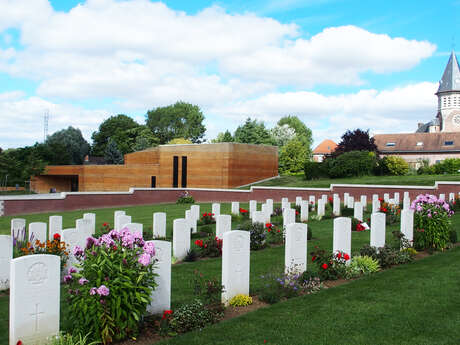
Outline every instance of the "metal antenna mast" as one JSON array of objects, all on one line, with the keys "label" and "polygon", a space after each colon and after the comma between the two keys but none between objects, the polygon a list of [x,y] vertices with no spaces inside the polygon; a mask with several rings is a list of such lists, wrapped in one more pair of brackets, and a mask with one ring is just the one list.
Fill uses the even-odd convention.
[{"label": "metal antenna mast", "polygon": [[44,117],[44,140],[45,142],[48,135],[48,128],[49,116],[49,112],[48,108],[45,112]]}]

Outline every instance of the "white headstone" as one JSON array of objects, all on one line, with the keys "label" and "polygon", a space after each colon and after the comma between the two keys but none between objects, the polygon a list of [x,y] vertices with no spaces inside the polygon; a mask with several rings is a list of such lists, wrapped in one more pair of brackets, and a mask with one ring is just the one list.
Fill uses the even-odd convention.
[{"label": "white headstone", "polygon": [[355,202],[354,205],[354,217],[362,222],[363,220],[363,207],[361,203],[362,202]]},{"label": "white headstone", "polygon": [[30,344],[33,345],[48,344],[48,337],[55,335],[59,332],[60,308],[60,256],[44,254],[37,255],[28,255],[12,260],[11,265],[9,325],[9,345],[16,345],[19,340],[26,345]]},{"label": "white headstone", "polygon": [[89,220],[91,222],[91,226],[90,231],[91,229],[91,235],[94,235],[96,230],[96,214],[94,213],[84,213],[83,215],[83,219]]},{"label": "white headstone", "polygon": [[372,197],[372,201],[377,201],[379,198],[378,194],[373,194]]},{"label": "white headstone", "polygon": [[92,221],[89,219],[85,219],[81,218],[83,219],[77,219],[76,222],[76,228],[79,233],[82,233],[85,239],[91,236],[92,236]]},{"label": "white headstone", "polygon": [[316,196],[313,195],[309,196],[309,203],[312,207],[313,211],[315,208],[315,203],[316,205],[315,197]]},{"label": "white headstone", "polygon": [[[162,238],[166,237],[166,213],[162,212],[157,212],[153,214],[153,237],[156,238]],[[193,210],[192,208],[192,212],[193,214]]]},{"label": "white headstone", "polygon": [[114,228],[115,230],[119,230],[121,229],[118,224],[117,222],[117,218],[122,215],[126,215],[125,211],[124,211],[119,210],[114,212]]},{"label": "white headstone", "polygon": [[322,217],[323,216],[325,215],[325,204],[323,199],[318,199],[318,206],[317,215]]},{"label": "white headstone", "polygon": [[292,223],[295,223],[296,210],[294,209],[285,209],[284,213],[283,214],[283,226],[285,230],[287,226],[288,225]]},{"label": "white headstone", "polygon": [[249,203],[249,216],[252,220],[252,216],[255,211],[257,211],[257,201],[255,200],[250,200]]},{"label": "white headstone", "polygon": [[394,202],[397,204],[395,205],[399,205],[400,201],[400,196],[399,192],[395,192],[394,195]]},{"label": "white headstone", "polygon": [[216,216],[220,215],[220,204],[218,203],[213,203],[212,206],[212,212],[214,215],[214,217],[218,217]]},{"label": "white headstone", "polygon": [[155,266],[155,273],[159,274],[155,278],[157,286],[151,295],[152,301],[146,310],[151,314],[159,314],[166,310],[170,310],[171,282],[171,243],[167,241],[154,240],[152,241],[147,241],[154,243],[155,249],[155,255],[152,257],[157,260]]},{"label": "white headstone", "polygon": [[173,255],[179,260],[184,259],[187,253],[190,249],[190,229],[185,219],[175,219],[173,222]]},{"label": "white headstone", "polygon": [[234,215],[239,215],[239,202],[232,202],[231,205],[231,213]]},{"label": "white headstone", "polygon": [[54,234],[60,234],[58,235],[62,236],[62,216],[58,216],[56,215],[54,216],[50,216],[49,219],[49,240],[54,240]]},{"label": "white headstone", "polygon": [[228,304],[229,300],[238,294],[242,294],[249,295],[249,289],[250,257],[250,231],[233,230],[224,234],[222,253],[222,284],[224,287],[224,291],[222,294],[222,302]]},{"label": "white headstone", "polygon": [[302,197],[300,196],[296,196],[296,200],[295,202],[296,206],[300,206],[300,205],[302,201]]},{"label": "white headstone", "polygon": [[216,219],[216,235],[219,239],[223,239],[223,236],[226,232],[231,231],[231,215],[219,215]]},{"label": "white headstone", "polygon": [[388,203],[390,198],[389,193],[384,193],[384,202]]},{"label": "white headstone", "polygon": [[351,218],[345,217],[339,217],[334,219],[333,224],[333,252],[335,253],[339,251],[346,253],[351,257]]},{"label": "white headstone", "polygon": [[403,202],[403,209],[409,209],[410,207],[410,198],[405,196],[404,195]]},{"label": "white headstone", "polygon": [[198,205],[192,205],[190,209],[193,216],[197,221],[200,219],[200,206]]},{"label": "white headstone", "polygon": [[47,237],[47,224],[43,222],[31,222],[33,223],[29,223],[29,239],[33,238],[33,242],[35,242],[35,240],[39,240],[42,243],[46,243]]},{"label": "white headstone", "polygon": [[270,213],[270,215],[272,215],[274,210],[273,209],[273,199],[266,199],[266,203],[268,207],[268,209]]},{"label": "white headstone", "polygon": [[413,236],[414,216],[414,211],[408,208],[401,210],[401,226],[400,230],[404,235],[407,240],[411,242],[413,241]]},{"label": "white headstone", "polygon": [[354,208],[354,198],[353,196],[349,196],[348,199],[348,208]]},{"label": "white headstone", "polygon": [[262,214],[263,212],[264,218],[264,222],[267,223],[271,222],[271,213],[268,205],[266,204],[262,204],[261,209]]},{"label": "white headstone", "polygon": [[377,200],[373,200],[372,205],[372,213],[375,213],[380,212],[380,202],[377,198]]},{"label": "white headstone", "polygon": [[407,190],[405,193],[404,191],[404,196],[402,197],[407,198],[405,197],[410,198],[409,192]]},{"label": "white headstone", "polygon": [[63,229],[62,234],[61,241],[65,242],[66,245],[69,252],[68,261],[68,266],[73,265],[77,260],[73,255],[73,251],[76,246],[78,246],[83,249],[86,247],[86,237],[84,233],[78,232],[76,228],[72,228],[70,229]]},{"label": "white headstone", "polygon": [[349,206],[349,200],[348,202],[349,197],[349,193],[345,192],[343,198],[343,200],[344,206],[348,208]]},{"label": "white headstone", "polygon": [[328,196],[329,195],[323,194],[321,198],[322,199],[324,204],[326,204],[328,201]]},{"label": "white headstone", "polygon": [[263,212],[261,211],[254,211],[253,214],[252,219],[252,223],[260,223],[265,224],[265,216]]},{"label": "white headstone", "polygon": [[333,215],[336,216],[340,216],[341,210],[340,199],[338,194],[334,194],[333,199]]},{"label": "white headstone", "polygon": [[361,195],[360,201],[362,205],[363,209],[363,210],[367,210],[367,196],[365,195]]},{"label": "white headstone", "polygon": [[131,216],[123,215],[121,215],[117,217],[117,223],[118,229],[115,230],[120,230],[124,228],[126,224],[133,222]]},{"label": "white headstone", "polygon": [[287,208],[291,208],[289,207],[291,206],[289,200],[288,202],[288,198],[282,198],[281,207],[282,211],[283,210]]},{"label": "white headstone", "polygon": [[185,214],[185,218],[187,221],[191,230],[191,233],[196,233],[197,231],[197,222],[193,215],[191,210],[186,210]]},{"label": "white headstone", "polygon": [[370,246],[378,248],[385,246],[386,226],[386,214],[377,212],[371,214],[371,218],[370,241]]},{"label": "white headstone", "polygon": [[308,221],[309,213],[308,201],[304,200],[303,200],[301,204],[301,215],[300,213],[301,222],[303,222]]},{"label": "white headstone", "polygon": [[293,223],[288,225],[286,230],[285,261],[285,271],[295,271],[299,273],[306,271],[307,267],[307,228],[308,230],[307,224]]},{"label": "white headstone", "polygon": [[10,235],[0,235],[0,291],[4,290],[9,288],[10,272],[10,264],[13,257],[13,248],[11,244],[12,243],[12,239]]},{"label": "white headstone", "polygon": [[446,194],[443,193],[439,194],[439,199],[445,201],[445,195]]},{"label": "white headstone", "polygon": [[451,193],[453,192],[449,193],[449,202],[455,201],[455,193]]},{"label": "white headstone", "polygon": [[141,223],[128,223],[124,225],[124,228],[126,228],[132,233],[139,233],[143,238],[143,224]]},{"label": "white headstone", "polygon": [[12,219],[11,220],[11,233],[12,239],[15,235],[16,237],[18,236],[20,232],[24,231],[25,233],[26,227],[26,220],[21,218],[14,218]]}]

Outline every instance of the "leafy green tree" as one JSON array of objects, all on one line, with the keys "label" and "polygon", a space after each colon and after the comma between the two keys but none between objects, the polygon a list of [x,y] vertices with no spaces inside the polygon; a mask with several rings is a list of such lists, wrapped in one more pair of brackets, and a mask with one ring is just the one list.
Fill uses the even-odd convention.
[{"label": "leafy green tree", "polygon": [[305,163],[308,161],[308,148],[298,139],[296,138],[289,141],[283,146],[279,150],[279,169],[280,173],[294,173],[301,172],[304,168]]},{"label": "leafy green tree", "polygon": [[104,156],[105,159],[108,164],[123,164],[124,159],[122,154],[118,149],[116,142],[111,138],[109,138],[105,151]]},{"label": "leafy green tree", "polygon": [[10,149],[3,151],[0,155],[0,180],[3,184],[6,179],[9,186],[13,186],[17,184],[21,186],[24,186],[25,181],[29,181],[31,176],[38,175],[43,172],[47,163],[41,157],[35,146],[14,149]]},{"label": "leafy green tree", "polygon": [[274,140],[270,134],[269,130],[267,130],[263,122],[259,122],[256,120],[251,120],[251,118],[247,118],[244,124],[237,128],[234,134],[234,142],[253,144],[262,144],[273,145],[275,144]]},{"label": "leafy green tree", "polygon": [[295,130],[286,124],[283,125],[278,125],[271,129],[270,133],[278,147],[281,147],[288,143],[288,142],[293,139],[297,137],[296,136]]},{"label": "leafy green tree", "polygon": [[287,125],[293,129],[294,129],[297,138],[310,148],[311,148],[312,142],[312,132],[297,116],[293,116],[289,115],[291,116],[286,116],[280,119],[277,124],[279,126]]},{"label": "leafy green tree", "polygon": [[80,129],[77,129],[70,126],[66,129],[61,130],[56,132],[51,135],[46,139],[45,144],[50,146],[50,148],[62,146],[66,148],[65,149],[70,155],[70,161],[66,164],[82,164],[85,156],[89,153],[90,149],[90,145],[88,143],[83,137]]},{"label": "leafy green tree", "polygon": [[182,138],[177,138],[173,139],[167,143],[167,145],[182,144],[193,144],[190,140]]},{"label": "leafy green tree", "polygon": [[127,153],[132,152],[135,145],[137,136],[140,130],[136,130],[141,126],[129,116],[122,114],[117,114],[119,115],[109,117],[109,118],[101,123],[98,131],[93,132],[92,137],[93,143],[92,150],[92,154],[96,156],[103,156],[110,137],[116,142],[119,150],[123,153]]},{"label": "leafy green tree", "polygon": [[179,102],[165,107],[160,107],[148,111],[146,115],[146,123],[155,137],[159,138],[160,144],[164,144],[176,138],[183,138],[191,140],[194,143],[201,143],[206,129],[203,124],[204,116],[198,106],[183,102]]},{"label": "leafy green tree", "polygon": [[233,142],[234,140],[234,139],[231,133],[227,130],[226,131],[222,133],[222,132],[218,134],[216,138],[210,141],[213,143],[229,142]]},{"label": "leafy green tree", "polygon": [[139,126],[139,127],[128,130],[129,134],[132,134],[130,138],[135,138],[130,151],[125,153],[143,150],[151,147],[158,146],[159,142],[158,138],[156,138],[148,127],[144,125]]}]

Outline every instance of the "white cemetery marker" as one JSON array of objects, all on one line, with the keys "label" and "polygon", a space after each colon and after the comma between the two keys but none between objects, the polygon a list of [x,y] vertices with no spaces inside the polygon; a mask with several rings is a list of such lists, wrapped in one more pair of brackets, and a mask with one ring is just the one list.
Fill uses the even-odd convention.
[{"label": "white cemetery marker", "polygon": [[355,202],[354,207],[354,218],[359,219],[362,223],[363,219],[363,207],[361,203],[362,202]]},{"label": "white cemetery marker", "polygon": [[59,332],[60,306],[60,259],[57,255],[40,254],[36,255],[29,255],[11,260],[10,302],[9,323],[10,336],[9,345],[16,345],[19,340],[25,345],[32,344],[30,345],[48,344],[47,338]]},{"label": "white cemetery marker", "polygon": [[286,234],[285,257],[285,272],[292,271],[299,273],[301,273],[307,270],[307,228],[308,230],[307,224],[295,223],[287,225]]},{"label": "white cemetery marker", "polygon": [[220,215],[220,204],[218,203],[213,203],[212,206],[212,212],[214,215],[215,218],[217,216]]},{"label": "white cemetery marker", "polygon": [[80,236],[83,236],[85,240],[92,235],[91,230],[92,232],[92,221],[88,219],[82,219],[84,218],[80,219],[77,219],[76,222],[76,228],[77,230],[80,234]]},{"label": "white cemetery marker", "polygon": [[400,201],[400,196],[399,192],[395,192],[394,195],[394,201],[396,205],[399,205]]},{"label": "white cemetery marker", "polygon": [[387,203],[389,202],[390,196],[389,198],[389,193],[384,193],[384,202]]},{"label": "white cemetery marker", "polygon": [[162,238],[166,237],[166,213],[162,212],[157,212],[153,214],[153,237],[156,238]]},{"label": "white cemetery marker", "polygon": [[360,201],[362,205],[363,209],[363,210],[367,210],[367,196],[365,195],[361,195]]},{"label": "white cemetery marker", "polygon": [[10,272],[10,264],[13,257],[12,238],[8,235],[0,235],[0,291],[4,290],[9,288]]},{"label": "white cemetery marker", "polygon": [[380,202],[377,198],[377,200],[373,200],[372,205],[372,213],[375,213],[380,212]]},{"label": "white cemetery marker", "polygon": [[43,222],[33,222],[29,224],[29,239],[33,238],[33,245],[35,242],[35,240],[39,240],[42,243],[46,243],[47,237],[47,224]]},{"label": "white cemetery marker", "polygon": [[449,202],[451,202],[455,200],[455,193],[449,193]]},{"label": "white cemetery marker", "polygon": [[155,273],[159,274],[155,278],[157,286],[151,295],[152,302],[147,308],[148,313],[153,314],[158,314],[163,313],[164,310],[170,310],[171,282],[171,243],[167,241],[154,240],[152,241],[146,241],[154,243],[155,249],[155,255],[152,257],[157,260],[155,266]]},{"label": "white cemetery marker", "polygon": [[77,262],[76,258],[73,255],[73,249],[77,246],[83,249],[86,247],[86,237],[83,233],[78,231],[74,228],[69,229],[63,229],[62,234],[61,241],[65,242],[66,245],[69,252],[68,261],[68,267],[72,266],[73,264]]},{"label": "white cemetery marker", "polygon": [[403,209],[409,209],[410,207],[410,198],[405,196],[404,195],[403,204]]},{"label": "white cemetery marker", "polygon": [[296,210],[294,209],[285,209],[284,213],[283,214],[283,226],[285,230],[287,226],[288,225],[292,223],[295,223]]},{"label": "white cemetery marker", "polygon": [[222,302],[228,304],[229,300],[238,294],[242,294],[249,295],[249,289],[250,257],[250,235],[249,231],[234,230],[224,234],[222,253],[222,284],[224,287],[224,291],[222,294]]},{"label": "white cemetery marker", "polygon": [[253,213],[252,220],[252,224],[256,223],[260,223],[265,224],[265,216],[263,212],[261,211],[254,211]]},{"label": "white cemetery marker", "polygon": [[354,198],[353,196],[349,196],[348,199],[348,208],[354,208]]},{"label": "white cemetery marker", "polygon": [[370,246],[378,248],[382,248],[385,244],[386,228],[386,215],[383,213],[376,212],[378,213],[372,213],[371,216],[370,242]]},{"label": "white cemetery marker", "polygon": [[405,193],[404,191],[404,196],[402,197],[406,198],[409,198],[410,196],[408,191],[406,191]]},{"label": "white cemetery marker", "polygon": [[117,223],[118,229],[115,230],[122,230],[125,226],[127,224],[132,222],[132,220],[131,216],[123,215],[121,215],[117,217]]},{"label": "white cemetery marker", "polygon": [[323,200],[324,199],[318,199],[318,206],[317,215],[322,217],[323,216],[325,215],[325,204]]},{"label": "white cemetery marker", "polygon": [[338,194],[334,194],[333,199],[333,215],[338,216],[340,216],[341,209],[340,208],[340,199]]},{"label": "white cemetery marker", "polygon": [[252,220],[252,216],[253,214],[257,209],[257,201],[255,200],[250,200],[249,203],[249,216]]},{"label": "white cemetery marker", "polygon": [[200,218],[200,206],[198,205],[192,205],[191,208],[191,212],[193,216],[196,220],[197,222]]},{"label": "white cemetery marker", "polygon": [[349,206],[349,200],[348,202],[349,197],[349,193],[344,193],[343,199],[344,205],[344,206],[348,208]]},{"label": "white cemetery marker", "polygon": [[312,205],[312,208],[314,211],[315,207],[315,202],[316,204],[315,200],[315,196],[313,195],[311,196],[309,196],[309,204]]},{"label": "white cemetery marker", "polygon": [[300,213],[301,222],[303,222],[308,221],[309,213],[308,201],[304,200],[303,200],[301,204],[301,215]]},{"label": "white cemetery marker", "polygon": [[84,213],[83,215],[83,219],[89,220],[91,222],[90,233],[92,235],[96,234],[95,233],[96,221],[96,214],[92,213]]},{"label": "white cemetery marker", "polygon": [[113,225],[114,225],[113,229],[118,230],[122,229],[118,226],[117,218],[122,215],[126,215],[125,211],[124,211],[119,210],[114,212],[114,221]]},{"label": "white cemetery marker", "polygon": [[439,195],[439,199],[445,201],[445,193],[444,195],[443,193]]},{"label": "white cemetery marker", "polygon": [[[333,224],[333,253],[340,251],[346,253],[351,257],[351,218],[345,217],[339,217],[334,219]],[[349,260],[347,263],[351,262]]]},{"label": "white cemetery marker", "polygon": [[187,221],[191,230],[191,233],[196,233],[197,231],[197,222],[193,215],[191,210],[186,210],[185,214],[185,218]]},{"label": "white cemetery marker", "polygon": [[378,194],[373,194],[372,197],[372,201],[377,201],[379,198]]},{"label": "white cemetery marker", "polygon": [[328,196],[325,194],[323,194],[322,197],[323,202],[325,205],[328,201]]},{"label": "white cemetery marker", "polygon": [[266,199],[266,204],[268,205],[268,209],[270,213],[271,216],[273,213],[273,199]]},{"label": "white cemetery marker", "polygon": [[231,231],[231,216],[229,215],[219,215],[216,219],[216,235],[219,239],[223,239],[223,236],[226,232]]},{"label": "white cemetery marker", "polygon": [[62,216],[58,216],[54,215],[56,216],[50,216],[49,219],[49,240],[54,240],[54,234],[60,234],[58,235],[62,236]]},{"label": "white cemetery marker", "polygon": [[271,213],[269,207],[270,206],[266,204],[262,204],[261,211],[263,213],[264,217],[264,223],[270,223],[271,221]]},{"label": "white cemetery marker", "polygon": [[231,213],[234,215],[239,215],[239,202],[232,202],[231,205]]},{"label": "white cemetery marker", "polygon": [[404,235],[407,240],[411,242],[413,241],[413,236],[414,216],[414,210],[407,208],[408,209],[403,209],[401,212],[401,226],[400,230]]},{"label": "white cemetery marker", "polygon": [[302,201],[302,197],[300,196],[296,196],[296,200],[295,202],[296,206],[300,206]]},{"label": "white cemetery marker", "polygon": [[11,219],[11,234],[12,238],[17,237],[21,234],[19,233],[23,231],[25,232],[26,228],[26,220],[21,218],[13,218],[15,219]]},{"label": "white cemetery marker", "polygon": [[173,255],[179,260],[184,259],[187,253],[190,249],[190,229],[185,219],[175,219],[173,222]]},{"label": "white cemetery marker", "polygon": [[143,224],[139,223],[128,223],[123,227],[126,228],[132,233],[139,233],[143,238]]}]

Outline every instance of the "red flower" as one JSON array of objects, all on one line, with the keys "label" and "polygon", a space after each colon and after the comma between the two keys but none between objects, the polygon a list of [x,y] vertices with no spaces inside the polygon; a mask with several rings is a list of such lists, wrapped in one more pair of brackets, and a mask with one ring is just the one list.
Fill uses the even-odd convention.
[{"label": "red flower", "polygon": [[312,258],[312,262],[314,262],[316,260],[316,256],[313,256]]},{"label": "red flower", "polygon": [[270,232],[271,230],[271,228],[267,228],[267,232]]},{"label": "red flower", "polygon": [[203,213],[203,215],[201,216],[206,217],[207,215],[207,213]]},{"label": "red flower", "polygon": [[162,318],[163,320],[167,318],[171,315],[172,315],[173,311],[171,310],[164,310]]},{"label": "red flower", "polygon": [[19,340],[16,345],[23,345],[22,341],[20,340]]},{"label": "red flower", "polygon": [[321,265],[323,266],[321,266],[324,270],[328,268],[328,266],[325,262],[324,264]]},{"label": "red flower", "polygon": [[104,222],[106,223],[103,223],[103,226],[106,227],[108,226],[108,223]]},{"label": "red flower", "polygon": [[337,254],[337,258],[339,258],[340,259],[342,255],[340,252]]},{"label": "red flower", "polygon": [[113,246],[113,250],[117,250],[117,246]]},{"label": "red flower", "polygon": [[267,228],[271,228],[272,226],[272,224],[270,223],[266,223],[265,226]]},{"label": "red flower", "polygon": [[331,197],[330,197],[327,199],[331,202],[333,202],[333,198]]},{"label": "red flower", "polygon": [[382,198],[378,198],[379,201],[382,202],[383,202],[383,199]]},{"label": "red flower", "polygon": [[60,234],[56,233],[55,233],[53,237],[55,241],[56,240],[59,241],[61,237]]},{"label": "red flower", "polygon": [[297,210],[295,214],[298,215],[299,215],[299,212]]},{"label": "red flower", "polygon": [[196,245],[200,247],[204,246],[203,245],[203,241],[201,240],[197,240],[195,241],[195,245]]},{"label": "red flower", "polygon": [[386,208],[385,208],[383,208],[383,212],[385,212],[386,214],[387,210]]},{"label": "red flower", "polygon": [[344,258],[346,261],[350,259],[350,257],[346,252],[344,255]]},{"label": "red flower", "polygon": [[281,230],[277,230],[278,234],[280,231]]}]

